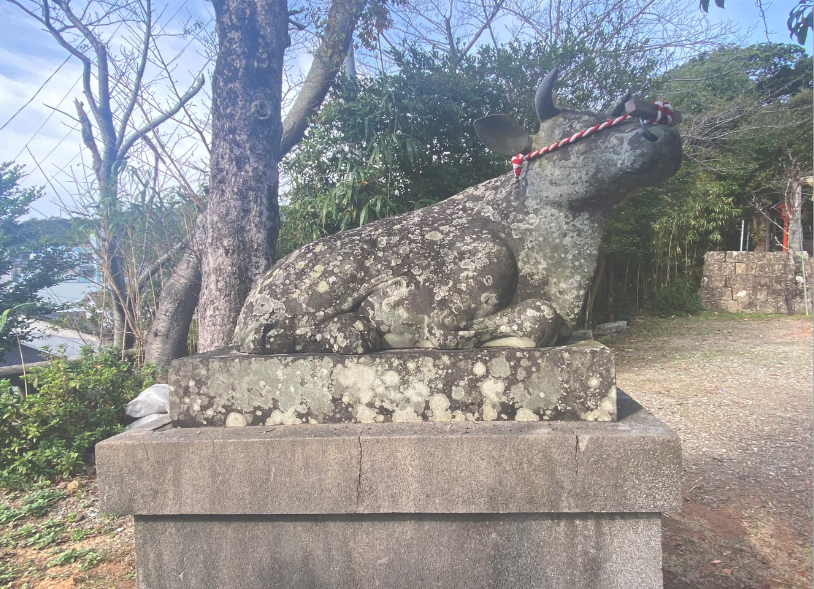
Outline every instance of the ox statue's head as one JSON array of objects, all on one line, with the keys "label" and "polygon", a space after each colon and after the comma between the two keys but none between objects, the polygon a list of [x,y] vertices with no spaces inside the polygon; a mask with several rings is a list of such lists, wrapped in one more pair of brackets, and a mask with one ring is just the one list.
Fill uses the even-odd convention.
[{"label": "ox statue's head", "polygon": [[[530,192],[547,201],[594,203],[615,206],[637,188],[657,185],[670,177],[678,170],[681,160],[681,143],[679,134],[674,128],[660,124],[644,126],[635,117],[629,119],[524,163],[519,182],[528,184]],[[578,132],[617,117],[625,112],[625,104],[630,98],[630,94],[623,96],[611,112],[605,113],[560,109],[555,104],[552,91],[558,74],[555,68],[545,76],[535,93],[535,108],[541,124],[538,132],[532,136],[517,122],[505,115],[490,115],[475,122],[475,128],[479,137],[488,148],[503,155],[526,154],[557,142]]]}]

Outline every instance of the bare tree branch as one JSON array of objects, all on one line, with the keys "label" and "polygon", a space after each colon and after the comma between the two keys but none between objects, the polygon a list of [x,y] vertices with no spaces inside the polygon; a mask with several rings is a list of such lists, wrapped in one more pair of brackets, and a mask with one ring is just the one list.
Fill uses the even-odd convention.
[{"label": "bare tree branch", "polygon": [[364,0],[333,0],[327,19],[327,24],[320,45],[316,51],[309,71],[295,101],[283,122],[283,133],[281,143],[281,155],[284,156],[303,137],[309,120],[318,110],[340,70],[352,40],[353,32],[364,5]]},{"label": "bare tree branch", "polygon": [[193,98],[203,86],[206,78],[201,74],[193,85],[180,99],[174,106],[140,128],[130,135],[123,143],[119,150],[118,157],[120,159],[124,157],[136,141],[140,139],[163,123],[171,118],[181,110],[183,106]]},{"label": "bare tree branch", "polygon": [[116,149],[120,151],[129,121],[138,98],[141,91],[143,78],[146,68],[149,51],[152,32],[152,9],[151,0],[146,0],[144,31],[144,38],[140,53],[140,61],[132,82],[132,87],[129,99],[121,117],[117,138]]},{"label": "bare tree branch", "polygon": [[189,242],[189,237],[180,242],[175,244],[167,253],[157,259],[140,274],[136,282],[136,285],[139,290],[145,287],[149,280],[153,278],[157,273],[163,269],[165,265],[173,259],[175,254],[188,246]]}]

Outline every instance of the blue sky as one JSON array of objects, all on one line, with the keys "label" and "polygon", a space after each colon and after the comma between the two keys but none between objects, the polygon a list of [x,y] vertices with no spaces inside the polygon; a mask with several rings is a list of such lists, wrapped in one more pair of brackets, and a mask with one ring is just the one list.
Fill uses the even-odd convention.
[{"label": "blue sky", "polygon": [[[0,132],[0,162],[13,160],[25,165],[30,174],[25,183],[32,185],[46,185],[47,196],[35,204],[35,215],[57,215],[60,206],[53,201],[55,196],[70,198],[70,189],[59,182],[71,165],[76,166],[79,161],[79,133],[71,130],[68,118],[47,108],[44,104],[59,107],[67,112],[73,113],[72,101],[76,97],[81,98],[81,88],[77,83],[81,70],[77,61],[71,58],[50,80],[35,99]],[[0,126],[6,123],[18,109],[30,99],[45,80],[54,73],[66,58],[66,54],[47,33],[43,32],[40,25],[12,4],[0,0]],[[751,42],[764,42],[767,38],[754,0],[728,0],[725,10],[712,6],[707,18],[714,22],[730,20],[738,26]],[[785,25],[789,12],[798,0],[776,0],[764,5],[770,40],[776,42],[791,42]],[[188,0],[181,8],[181,14],[205,14],[207,9],[202,0]],[[51,185],[47,185],[44,177],[33,158],[51,179]],[[173,12],[182,5],[172,1],[168,8]],[[808,51],[812,53],[810,36]]]}]

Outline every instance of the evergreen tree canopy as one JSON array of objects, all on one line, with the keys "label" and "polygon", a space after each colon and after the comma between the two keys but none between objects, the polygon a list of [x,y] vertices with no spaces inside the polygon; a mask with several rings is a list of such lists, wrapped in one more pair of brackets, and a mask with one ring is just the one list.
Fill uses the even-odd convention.
[{"label": "evergreen tree canopy", "polygon": [[[56,308],[37,293],[41,290],[55,285],[64,280],[75,265],[76,260],[66,245],[64,234],[55,236],[45,232],[32,231],[31,223],[21,222],[20,218],[27,214],[31,203],[40,197],[43,192],[41,188],[22,189],[19,184],[24,175],[22,167],[7,163],[0,163],[0,278],[0,351],[16,345],[17,338],[24,339],[29,333],[30,315],[50,313]],[[12,270],[16,273],[12,281]]]}]

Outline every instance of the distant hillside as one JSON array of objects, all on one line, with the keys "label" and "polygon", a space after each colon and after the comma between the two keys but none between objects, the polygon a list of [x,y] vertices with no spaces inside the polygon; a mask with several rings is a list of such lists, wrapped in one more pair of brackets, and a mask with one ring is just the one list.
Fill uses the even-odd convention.
[{"label": "distant hillside", "polygon": [[31,219],[21,222],[17,228],[16,233],[15,245],[29,245],[33,248],[39,243],[46,242],[70,248],[79,245],[74,235],[72,222],[68,219],[55,217],[41,219]]}]

